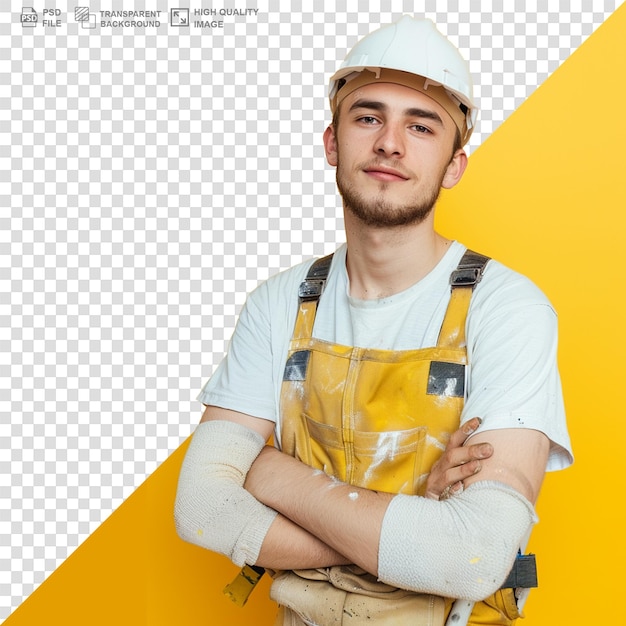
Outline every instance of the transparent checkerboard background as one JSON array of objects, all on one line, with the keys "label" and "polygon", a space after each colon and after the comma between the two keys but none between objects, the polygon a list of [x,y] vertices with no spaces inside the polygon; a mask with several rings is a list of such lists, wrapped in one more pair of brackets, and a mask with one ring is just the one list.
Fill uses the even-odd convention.
[{"label": "transparent checkerboard background", "polygon": [[[39,12],[40,23],[31,30],[20,25],[21,1],[4,0],[0,12],[0,161],[0,469],[0,620],[19,604],[192,432],[202,410],[194,397],[223,356],[245,294],[270,275],[304,259],[329,252],[344,238],[333,172],[324,163],[321,135],[328,121],[326,81],[348,49],[375,24],[391,22],[406,11],[431,17],[469,59],[482,112],[469,149],[473,152],[622,2],[602,0],[502,2],[480,1],[315,1],[315,11],[272,0],[255,3],[158,2],[162,27],[86,30],[73,20],[76,3],[60,6],[62,26],[55,30],[41,25],[43,1],[23,0]],[[257,17],[225,17],[223,30],[169,27],[169,9],[181,6],[259,8]],[[153,9],[155,3],[112,0],[105,9]],[[88,8],[98,16],[101,2],[93,0]]]}]

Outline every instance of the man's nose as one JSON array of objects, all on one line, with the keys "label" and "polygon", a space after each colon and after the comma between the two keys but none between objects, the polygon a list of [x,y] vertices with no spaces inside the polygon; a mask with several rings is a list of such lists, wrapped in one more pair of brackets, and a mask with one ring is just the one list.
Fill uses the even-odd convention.
[{"label": "man's nose", "polygon": [[404,138],[401,127],[397,125],[386,123],[382,127],[376,140],[374,147],[375,152],[380,155],[384,155],[388,157],[398,157],[403,155],[405,149],[404,142]]}]

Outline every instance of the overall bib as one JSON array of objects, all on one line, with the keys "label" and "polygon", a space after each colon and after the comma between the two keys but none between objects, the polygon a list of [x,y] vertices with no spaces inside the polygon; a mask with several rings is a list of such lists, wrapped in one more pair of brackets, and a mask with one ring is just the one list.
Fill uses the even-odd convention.
[{"label": "overall bib", "polygon": [[[466,363],[465,323],[473,288],[481,277],[487,258],[468,250],[451,277],[451,297],[436,346],[422,349],[396,351],[343,346],[315,339],[312,334],[317,305],[330,267],[331,257],[317,260],[300,287],[300,305],[290,346],[281,389],[281,451],[348,484],[384,492],[423,495],[431,467],[442,454],[450,434],[457,429],[464,400]],[[356,566],[338,566],[321,569],[278,573],[272,585],[271,597],[282,606],[275,626],[352,624],[443,626],[453,600],[394,588],[379,581]],[[486,601],[475,605],[470,624],[511,625],[518,615],[512,590],[508,589],[497,593]]]}]

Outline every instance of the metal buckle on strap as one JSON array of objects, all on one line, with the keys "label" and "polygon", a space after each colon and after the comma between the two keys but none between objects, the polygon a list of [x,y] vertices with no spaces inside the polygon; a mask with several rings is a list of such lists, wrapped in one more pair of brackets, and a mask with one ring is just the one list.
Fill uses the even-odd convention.
[{"label": "metal buckle on strap", "polygon": [[333,253],[324,257],[316,260],[310,268],[304,281],[300,284],[298,293],[300,302],[307,302],[319,300],[323,292],[333,256]]},{"label": "metal buckle on strap", "polygon": [[507,578],[501,587],[502,589],[509,588],[524,588],[526,589],[538,587],[537,572],[536,558],[534,554],[524,554],[518,553],[512,569]]},{"label": "metal buckle on strap", "polygon": [[470,250],[466,250],[457,267],[450,275],[450,284],[452,288],[457,287],[470,287],[474,288],[480,281],[482,277],[484,269],[490,258]]},{"label": "metal buckle on strap", "polygon": [[319,299],[323,292],[325,284],[325,280],[316,280],[306,279],[299,285],[299,297],[301,302],[313,301]]},{"label": "metal buckle on strap", "polygon": [[481,268],[473,267],[465,268],[457,269],[451,273],[450,280],[450,285],[453,287],[462,287],[466,286],[471,287],[475,286],[480,280],[482,276]]}]

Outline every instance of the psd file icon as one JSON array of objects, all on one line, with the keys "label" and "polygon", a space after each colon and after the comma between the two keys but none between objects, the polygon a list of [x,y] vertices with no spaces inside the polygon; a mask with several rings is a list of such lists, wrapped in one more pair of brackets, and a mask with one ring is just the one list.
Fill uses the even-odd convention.
[{"label": "psd file icon", "polygon": [[38,15],[36,11],[31,7],[23,7],[20,19],[23,27],[35,27],[38,22]]}]

